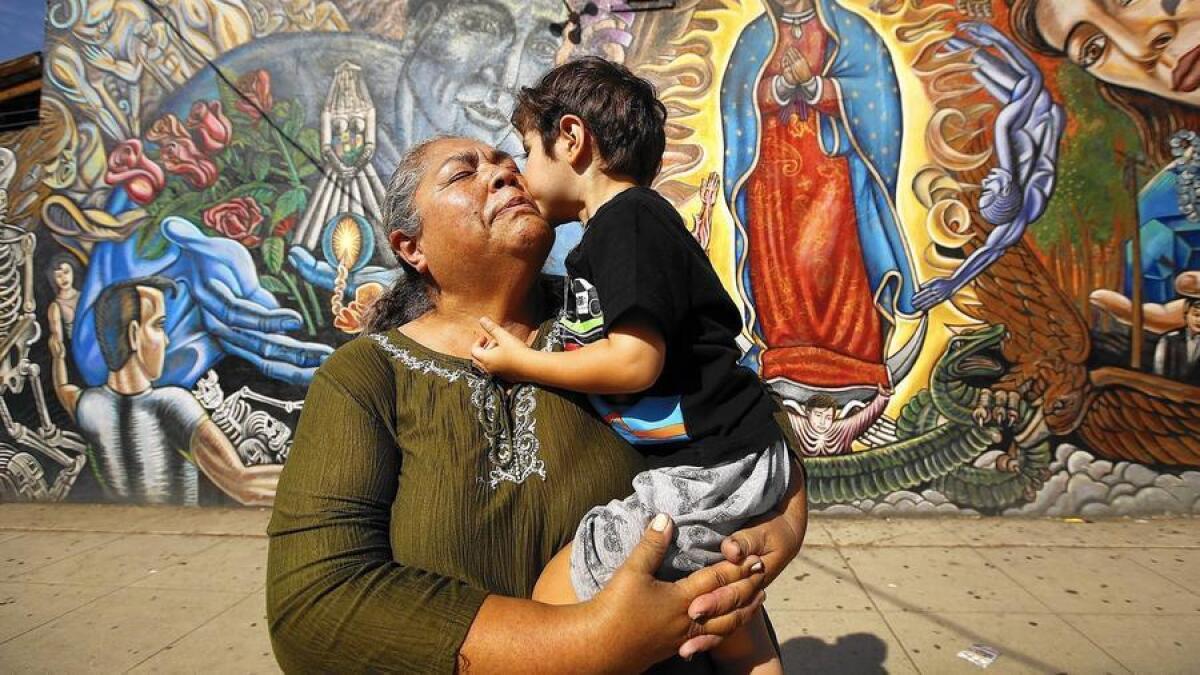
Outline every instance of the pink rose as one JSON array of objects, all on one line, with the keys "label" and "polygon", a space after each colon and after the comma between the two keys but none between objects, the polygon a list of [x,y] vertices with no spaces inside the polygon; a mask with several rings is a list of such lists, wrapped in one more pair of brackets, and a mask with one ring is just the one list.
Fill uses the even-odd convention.
[{"label": "pink rose", "polygon": [[191,138],[172,138],[163,141],[160,146],[160,158],[168,172],[182,176],[186,180],[196,189],[202,189],[212,186],[220,175],[217,166],[198,150]]},{"label": "pink rose", "polygon": [[225,236],[240,242],[247,247],[254,247],[261,243],[261,238],[254,233],[263,221],[263,215],[256,201],[249,197],[237,197],[216,205],[204,211],[202,217],[205,225]]},{"label": "pink rose", "polygon": [[110,154],[106,173],[104,177],[105,182],[110,185],[123,185],[133,201],[140,205],[144,205],[154,200],[165,185],[165,176],[163,170],[155,162],[144,155],[141,142],[135,138],[121,142]]},{"label": "pink rose", "polygon": [[270,113],[273,107],[270,85],[270,76],[267,70],[260,69],[244,74],[238,79],[236,88],[245,98],[240,98],[235,102],[235,106],[254,121],[258,121],[264,113]]},{"label": "pink rose", "polygon": [[232,134],[232,125],[229,119],[224,115],[219,101],[206,102],[197,100],[192,107],[187,122],[187,127],[195,131],[201,149],[210,156],[223,149],[230,141]]}]

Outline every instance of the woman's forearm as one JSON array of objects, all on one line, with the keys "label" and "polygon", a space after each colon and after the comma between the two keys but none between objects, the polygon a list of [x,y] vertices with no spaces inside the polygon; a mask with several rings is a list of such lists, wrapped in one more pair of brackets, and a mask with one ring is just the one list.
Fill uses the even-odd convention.
[{"label": "woman's forearm", "polygon": [[[482,672],[579,673],[622,670],[637,671],[650,665],[634,662],[620,645],[606,644],[606,636],[598,629],[601,623],[592,613],[593,607],[588,603],[572,605],[550,605],[528,600],[492,595],[485,600],[472,624],[458,656],[458,673]],[[615,663],[613,658],[625,658],[629,663]]]}]

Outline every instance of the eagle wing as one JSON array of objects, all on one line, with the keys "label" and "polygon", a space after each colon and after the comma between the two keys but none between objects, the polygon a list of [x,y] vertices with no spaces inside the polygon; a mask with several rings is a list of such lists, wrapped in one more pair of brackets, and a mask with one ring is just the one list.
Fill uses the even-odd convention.
[{"label": "eagle wing", "polygon": [[1036,377],[1036,363],[1044,359],[1060,359],[1070,364],[1084,364],[1090,349],[1089,333],[1083,317],[1063,291],[1059,288],[1025,239],[1012,247],[975,279],[973,287],[978,303],[963,303],[961,309],[971,317],[990,324],[1004,324],[1009,331],[1004,347],[1004,356],[1013,366],[1012,378],[1019,383]]},{"label": "eagle wing", "polygon": [[1174,466],[1200,466],[1200,388],[1168,380],[1157,376],[1116,368],[1101,368],[1092,372],[1090,376],[1095,391],[1077,432],[1095,454],[1105,459]]}]

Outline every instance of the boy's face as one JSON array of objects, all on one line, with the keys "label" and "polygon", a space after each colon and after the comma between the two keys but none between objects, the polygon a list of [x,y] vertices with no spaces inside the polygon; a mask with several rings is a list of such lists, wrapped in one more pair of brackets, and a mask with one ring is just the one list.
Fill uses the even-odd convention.
[{"label": "boy's face", "polygon": [[834,408],[830,407],[818,407],[811,410],[809,414],[810,421],[814,430],[821,433],[828,431],[832,426],[834,419]]},{"label": "boy's face", "polygon": [[526,131],[521,138],[527,157],[523,173],[527,187],[546,220],[553,226],[578,220],[578,211],[572,212],[572,201],[570,190],[571,180],[575,175],[573,167],[565,160],[565,149],[557,146],[564,145],[564,139],[560,136],[556,143],[556,151],[553,158],[546,151],[540,134],[535,131]]}]

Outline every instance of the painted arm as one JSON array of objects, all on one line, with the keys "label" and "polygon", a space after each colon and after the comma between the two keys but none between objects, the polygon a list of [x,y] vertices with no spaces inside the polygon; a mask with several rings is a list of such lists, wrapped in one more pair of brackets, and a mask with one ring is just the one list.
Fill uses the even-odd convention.
[{"label": "painted arm", "polygon": [[243,505],[270,506],[273,502],[282,465],[265,465],[250,467],[244,465],[230,441],[211,419],[205,417],[192,434],[190,448],[196,464],[220,489]]},{"label": "painted arm", "polygon": [[879,419],[886,408],[891,397],[890,392],[886,393],[881,390],[872,400],[871,402],[850,416],[834,422],[832,432],[837,441],[837,450],[839,454],[850,451],[853,441]]},{"label": "painted arm", "polygon": [[61,312],[57,304],[51,303],[47,311],[50,334],[48,344],[52,361],[52,382],[56,396],[62,406],[74,421],[77,404],[83,390],[69,381],[66,359],[66,349],[61,320]]},{"label": "painted arm", "polygon": [[514,381],[533,382],[545,386],[592,394],[631,394],[643,391],[655,383],[662,371],[666,350],[663,336],[649,321],[627,320],[615,325],[607,337],[573,351],[545,352],[532,349],[523,341],[485,317],[480,323],[487,336],[472,349],[473,361],[488,373]]}]

